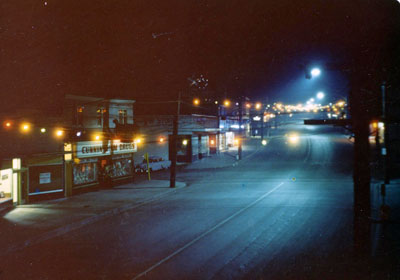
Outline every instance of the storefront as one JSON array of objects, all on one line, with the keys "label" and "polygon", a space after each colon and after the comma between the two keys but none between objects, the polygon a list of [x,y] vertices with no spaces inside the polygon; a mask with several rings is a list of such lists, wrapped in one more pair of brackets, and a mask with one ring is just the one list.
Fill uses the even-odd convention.
[{"label": "storefront", "polygon": [[81,142],[77,142],[74,149],[74,153],[72,173],[73,179],[73,190],[94,186],[98,186],[105,177],[109,177],[114,181],[120,180],[126,178],[132,178],[134,174],[133,161],[133,153],[137,151],[136,143],[115,142],[112,146],[110,141],[104,144],[102,141],[83,141]]},{"label": "storefront", "polygon": [[0,170],[0,204],[7,203],[9,202],[12,203],[12,176],[13,172],[11,168],[7,169]]},{"label": "storefront", "polygon": [[[26,203],[48,199],[60,198],[64,196],[64,171],[62,157],[60,156],[49,157],[33,157],[26,160],[27,172],[27,187],[22,186],[22,193],[21,195],[27,199]],[[24,176],[22,176],[22,185],[25,181]]]}]

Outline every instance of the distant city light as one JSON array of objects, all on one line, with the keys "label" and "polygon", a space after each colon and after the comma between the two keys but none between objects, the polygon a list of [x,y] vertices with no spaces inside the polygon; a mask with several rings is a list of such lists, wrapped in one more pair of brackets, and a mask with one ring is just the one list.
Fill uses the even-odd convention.
[{"label": "distant city light", "polygon": [[10,122],[6,122],[5,126],[7,127],[11,127],[11,123]]},{"label": "distant city light", "polygon": [[320,75],[321,72],[319,68],[313,68],[311,71],[311,73],[312,77],[316,77]]},{"label": "distant city light", "polygon": [[83,132],[79,131],[77,133],[76,131],[76,136],[79,137],[83,134],[81,133]]},{"label": "distant city light", "polygon": [[255,107],[257,110],[261,108],[261,103],[256,103]]},{"label": "distant city light", "polygon": [[164,138],[162,137],[160,137],[159,140],[160,143],[163,143],[164,142]]},{"label": "distant city light", "polygon": [[46,128],[41,128],[40,131],[41,133],[45,133],[46,132]]},{"label": "distant city light", "polygon": [[230,101],[229,100],[225,100],[224,102],[224,106],[229,107],[230,105]]},{"label": "distant city light", "polygon": [[195,105],[199,105],[200,104],[200,100],[197,98],[193,100],[193,104]]},{"label": "distant city light", "polygon": [[263,146],[267,145],[267,139],[266,141],[265,139],[261,141],[262,145],[265,145]]},{"label": "distant city light", "polygon": [[323,92],[318,92],[317,95],[318,100],[319,99],[323,99],[325,95]]},{"label": "distant city light", "polygon": [[185,147],[188,143],[188,142],[185,138],[182,142],[182,143]]}]

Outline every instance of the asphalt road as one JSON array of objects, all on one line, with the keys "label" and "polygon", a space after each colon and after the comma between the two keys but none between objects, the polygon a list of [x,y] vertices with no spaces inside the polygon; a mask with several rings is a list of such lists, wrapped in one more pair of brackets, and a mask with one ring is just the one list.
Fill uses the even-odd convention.
[{"label": "asphalt road", "polygon": [[[351,263],[352,237],[352,144],[340,128],[288,124],[272,131],[267,146],[262,146],[259,139],[246,140],[244,158],[238,165],[226,168],[179,171],[178,180],[188,182],[188,187],[179,190],[153,203],[98,222],[65,235],[19,251],[0,261],[8,268],[7,279],[333,279],[354,277],[360,272],[359,268]],[[289,138],[294,132],[298,136]]]}]

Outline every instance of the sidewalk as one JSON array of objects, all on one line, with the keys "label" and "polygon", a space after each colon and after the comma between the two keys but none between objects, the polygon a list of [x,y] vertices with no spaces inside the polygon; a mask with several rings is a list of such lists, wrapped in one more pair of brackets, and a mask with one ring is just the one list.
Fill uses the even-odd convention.
[{"label": "sidewalk", "polygon": [[137,182],[119,186],[109,189],[97,191],[60,199],[34,204],[18,206],[8,211],[1,212],[0,225],[0,257],[11,253],[19,249],[42,242],[47,240],[67,233],[111,216],[128,211],[157,200],[176,191],[180,188],[185,187],[185,183],[177,182],[174,189],[169,188],[169,181],[163,180],[155,180],[149,181],[141,180]]},{"label": "sidewalk", "polygon": [[[219,154],[214,154],[195,161],[185,166],[184,169],[188,170],[203,169],[212,169],[229,167],[236,166],[238,163],[237,157],[238,153],[238,146],[228,148],[227,150],[217,153]],[[253,144],[256,143],[261,143],[261,139],[255,139],[249,138],[245,140],[254,143],[249,145],[243,145],[242,150],[242,155],[243,159],[244,159],[253,153],[257,151],[258,147],[262,144],[256,145]]]},{"label": "sidewalk", "polygon": [[[375,221],[372,225],[372,254],[373,262],[375,267],[374,271],[377,271],[376,279],[397,279],[400,275],[400,180],[393,180],[391,183],[386,185],[386,194],[383,199],[381,192],[381,183],[374,183],[372,186],[372,219]],[[382,212],[383,201],[384,201],[384,205],[389,206],[388,215]]]}]

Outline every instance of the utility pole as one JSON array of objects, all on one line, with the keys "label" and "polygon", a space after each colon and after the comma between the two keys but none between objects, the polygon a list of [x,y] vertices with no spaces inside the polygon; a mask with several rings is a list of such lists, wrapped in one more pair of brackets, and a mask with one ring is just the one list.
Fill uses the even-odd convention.
[{"label": "utility pole", "polygon": [[261,119],[261,140],[265,139],[264,138],[264,114],[262,110]]},{"label": "utility pole", "polygon": [[390,169],[389,164],[390,166],[388,151],[388,136],[389,138],[388,131],[388,121],[386,109],[386,99],[387,101],[386,92],[386,83],[384,80],[381,86],[382,98],[382,117],[384,133],[384,139],[383,146],[381,149],[381,154],[383,157],[384,180],[385,185],[390,183],[390,176],[389,171]]},{"label": "utility pole", "polygon": [[175,116],[174,114],[173,123],[173,133],[171,138],[170,149],[171,154],[170,155],[171,162],[170,173],[170,188],[175,188],[176,178],[176,173],[177,153],[177,146],[178,128],[179,122],[180,108],[181,98],[181,94],[180,90],[178,94],[177,109]]},{"label": "utility pole", "polygon": [[352,75],[351,82],[351,89],[350,98],[351,112],[354,134],[354,164],[353,171],[354,193],[354,205],[353,209],[354,213],[354,251],[357,257],[361,257],[368,256],[370,252],[371,232],[370,234],[371,216],[370,185],[370,176],[369,153],[370,148],[369,141],[369,120],[368,112],[366,107],[365,100],[362,95],[361,88],[363,83],[362,74],[355,71]]},{"label": "utility pole", "polygon": [[243,115],[242,108],[242,95],[239,99],[239,131],[238,155],[238,160],[241,160],[242,158],[242,143],[243,139],[242,124],[242,119]]}]

